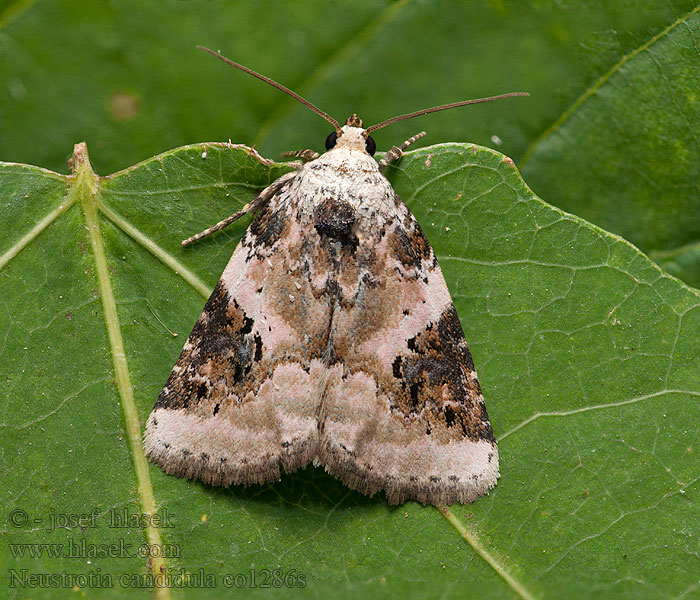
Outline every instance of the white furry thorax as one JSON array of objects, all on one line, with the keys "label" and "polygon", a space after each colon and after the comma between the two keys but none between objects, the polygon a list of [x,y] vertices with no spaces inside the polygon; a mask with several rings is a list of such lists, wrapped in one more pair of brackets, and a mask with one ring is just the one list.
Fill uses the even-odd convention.
[{"label": "white furry thorax", "polygon": [[335,146],[316,159],[305,164],[298,173],[293,184],[300,209],[310,217],[317,206],[331,197],[347,202],[364,223],[357,223],[360,229],[367,227],[374,230],[383,226],[386,221],[395,215],[396,207],[394,190],[389,182],[380,171],[378,163],[366,150],[366,143],[362,128],[346,125],[342,127],[343,134],[339,136]]}]

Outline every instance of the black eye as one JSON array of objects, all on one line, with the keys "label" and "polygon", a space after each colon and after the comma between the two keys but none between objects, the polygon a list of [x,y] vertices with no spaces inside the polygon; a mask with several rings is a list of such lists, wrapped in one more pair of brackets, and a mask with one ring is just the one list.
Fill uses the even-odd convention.
[{"label": "black eye", "polygon": [[368,136],[366,140],[366,150],[370,156],[374,156],[374,155],[376,151],[376,144],[374,140],[371,136]]},{"label": "black eye", "polygon": [[335,131],[328,135],[328,136],[325,141],[325,146],[327,150],[329,150],[333,148],[336,144],[337,138],[337,132]]}]

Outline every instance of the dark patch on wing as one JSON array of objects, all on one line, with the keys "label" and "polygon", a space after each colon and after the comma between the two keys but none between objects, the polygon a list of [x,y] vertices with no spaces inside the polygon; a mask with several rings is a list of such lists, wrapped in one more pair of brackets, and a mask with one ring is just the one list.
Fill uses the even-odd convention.
[{"label": "dark patch on wing", "polygon": [[287,221],[287,217],[284,211],[278,209],[269,202],[258,214],[252,222],[248,231],[255,236],[255,244],[269,247],[275,244],[282,236]]},{"label": "dark patch on wing", "polygon": [[331,197],[319,204],[314,211],[314,226],[319,235],[327,237],[353,247],[357,247],[358,240],[353,234],[353,230],[356,220],[355,212],[351,206],[347,202]]},{"label": "dark patch on wing", "polygon": [[393,400],[392,409],[408,417],[419,417],[425,419],[431,432],[438,428],[446,428],[451,436],[466,437],[472,440],[484,439],[496,442],[482,398],[478,380],[471,378],[474,366],[454,305],[450,304],[443,312],[437,324],[429,323],[423,331],[407,341],[407,352],[397,356],[393,363],[393,375],[397,381],[400,391]]},{"label": "dark patch on wing", "polygon": [[415,219],[411,219],[408,228],[397,226],[389,236],[388,241],[388,246],[394,257],[407,268],[414,268],[419,269],[422,265],[422,261],[430,259],[432,255],[432,250],[429,243]]},{"label": "dark patch on wing", "polygon": [[192,407],[212,396],[214,386],[223,383],[230,391],[250,373],[253,363],[260,361],[263,355],[263,343],[258,333],[251,335],[254,323],[228,294],[220,281],[206,304],[167,382],[154,407],[175,409]]}]

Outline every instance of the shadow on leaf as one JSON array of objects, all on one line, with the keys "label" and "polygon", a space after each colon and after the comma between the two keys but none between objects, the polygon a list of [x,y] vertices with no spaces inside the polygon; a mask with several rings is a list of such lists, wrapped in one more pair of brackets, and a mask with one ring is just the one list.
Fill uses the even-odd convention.
[{"label": "shadow on leaf", "polygon": [[383,492],[370,497],[350,489],[337,479],[324,471],[322,467],[309,466],[290,474],[283,473],[280,481],[273,484],[260,485],[254,484],[247,487],[233,485],[228,488],[216,487],[199,481],[195,484],[206,489],[207,493],[216,496],[230,496],[235,499],[272,505],[293,505],[302,507],[331,508],[343,504],[355,506],[369,506],[387,503]]}]

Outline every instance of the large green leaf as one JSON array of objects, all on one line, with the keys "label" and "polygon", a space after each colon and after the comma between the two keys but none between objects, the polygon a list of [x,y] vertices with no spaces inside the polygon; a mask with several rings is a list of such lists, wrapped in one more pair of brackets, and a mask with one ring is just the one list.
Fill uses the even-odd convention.
[{"label": "large green leaf", "polygon": [[[228,597],[224,575],[256,576],[258,587],[276,567],[291,577],[277,595],[296,598],[300,573],[309,592],[316,597],[447,597],[521,598],[600,597],[664,598],[697,593],[698,432],[700,294],[664,273],[627,242],[537,199],[505,156],[475,145],[445,144],[409,153],[389,175],[418,218],[441,261],[478,368],[502,456],[502,477],[492,494],[469,506],[455,505],[445,512],[411,503],[389,509],[382,497],[361,497],[314,467],[286,476],[275,486],[220,489],[166,475],[143,462],[141,428],[179,351],[246,223],[183,250],[178,241],[236,209],[285,168],[264,166],[246,147],[205,144],[176,149],[109,177],[96,178],[81,149],[74,159],[77,174],[67,177],[23,165],[5,164],[0,172],[0,355],[3,415],[0,434],[5,512],[0,549],[3,585],[9,584],[9,568],[31,574],[100,572],[113,577],[113,587],[83,589],[88,597],[131,597],[136,577],[161,572],[213,575],[217,584],[212,590],[177,590],[183,578],[156,592],[160,597]],[[18,543],[68,544],[79,543],[166,544],[169,557],[13,558]],[[107,526],[110,508],[150,514],[158,507],[165,524],[121,529]],[[50,514],[87,513],[96,510],[96,522],[48,531]],[[12,597],[76,597],[71,585],[66,589],[13,589]],[[268,588],[239,588],[239,594],[268,595]]]}]

